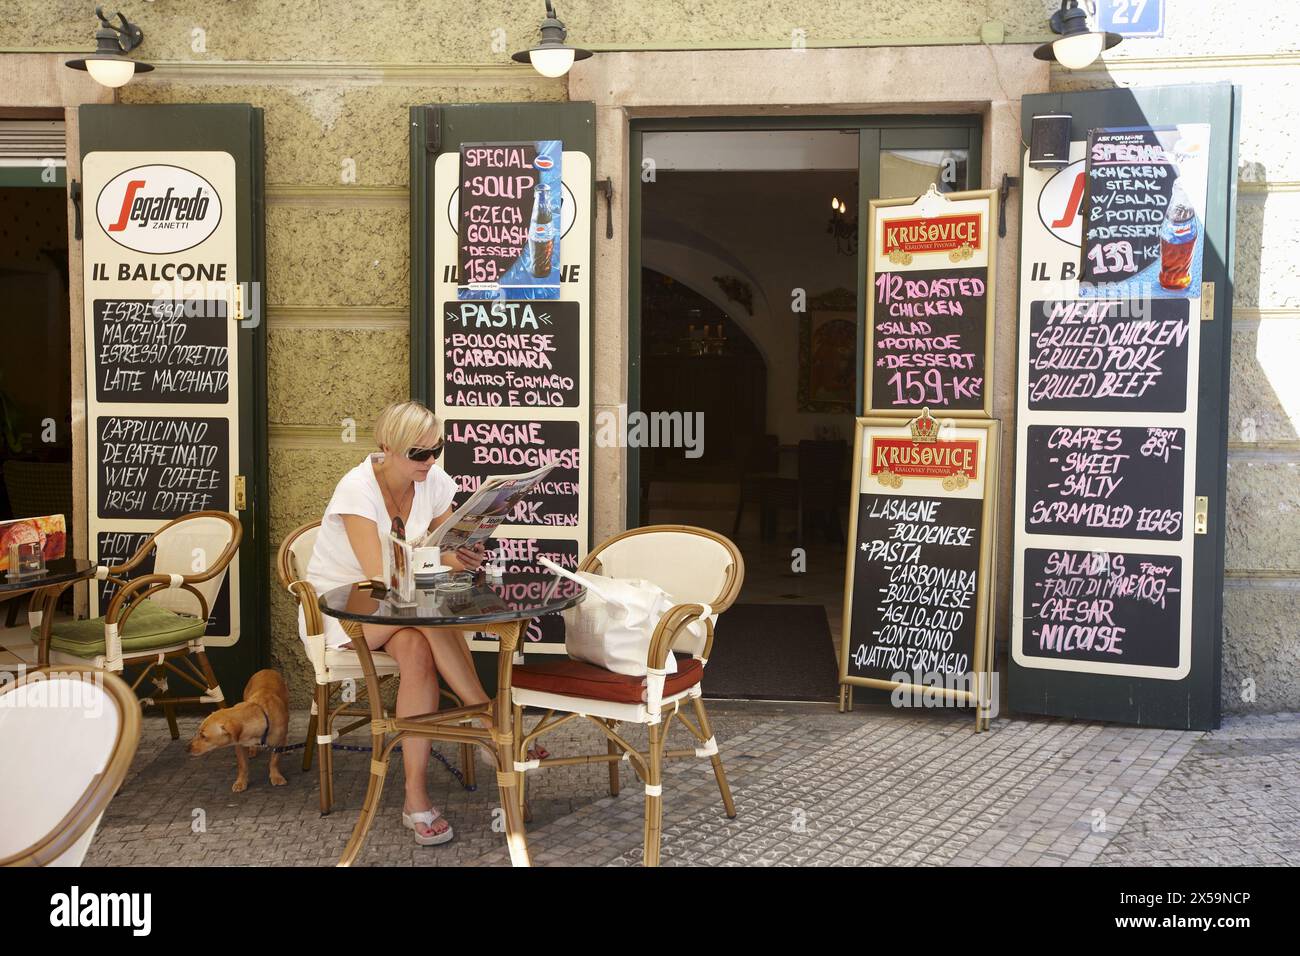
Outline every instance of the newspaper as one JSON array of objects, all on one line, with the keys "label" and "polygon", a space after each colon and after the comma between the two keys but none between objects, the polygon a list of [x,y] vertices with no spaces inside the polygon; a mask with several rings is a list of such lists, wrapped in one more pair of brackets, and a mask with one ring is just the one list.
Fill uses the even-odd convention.
[{"label": "newspaper", "polygon": [[487,477],[470,497],[449,519],[420,538],[410,542],[411,548],[436,547],[444,551],[453,551],[463,547],[471,548],[492,536],[498,526],[504,522],[520,500],[529,494],[533,489],[556,465],[552,464],[518,475]]},{"label": "newspaper", "polygon": [[532,491],[536,484],[554,468],[553,464],[523,474],[488,477],[461,507],[447,520],[421,537],[408,541],[391,531],[388,535],[385,558],[388,600],[398,606],[410,606],[416,604],[416,590],[414,576],[414,553],[416,549],[437,547],[440,551],[453,551],[463,547],[471,548],[490,537],[507,518],[518,502]]}]

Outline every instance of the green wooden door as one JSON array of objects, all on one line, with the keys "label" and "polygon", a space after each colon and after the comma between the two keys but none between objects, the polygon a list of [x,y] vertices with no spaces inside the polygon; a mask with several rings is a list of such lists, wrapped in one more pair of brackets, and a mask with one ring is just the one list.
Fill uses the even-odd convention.
[{"label": "green wooden door", "polygon": [[[1013,711],[1161,727],[1209,730],[1219,725],[1228,393],[1239,89],[1226,84],[1028,96],[1022,103],[1023,137],[1028,143],[1033,114],[1071,114],[1072,164],[1056,173],[1023,167],[1022,227],[1012,614],[1008,697]],[[1084,347],[1050,353],[1041,345],[1047,307],[1090,295],[1077,278],[1091,248],[1110,238],[1141,235],[1137,226],[1110,227],[1110,219],[1141,223],[1139,202],[1159,192],[1159,179],[1177,177],[1190,197],[1205,196],[1197,220],[1204,234],[1199,276],[1176,294],[1162,281],[1138,281],[1163,267],[1163,259],[1125,281],[1094,285],[1113,314],[1092,313]],[[1118,467],[1129,471],[1114,508],[1100,498],[1068,511],[1036,508],[1049,484],[1033,483],[1034,464],[1057,452],[1035,451],[1035,437],[1077,434],[1080,428],[1098,429],[1110,448],[1160,429],[1177,461],[1151,480],[1151,466],[1132,467],[1151,450],[1146,442]],[[1100,372],[1056,373],[1057,362],[1082,369],[1102,337],[1092,333],[1115,329],[1118,336],[1140,335],[1163,315],[1177,332],[1151,356],[1150,373],[1128,392],[1115,372],[1110,399],[1091,389]],[[1177,521],[1144,527],[1122,509],[1164,497]],[[1084,164],[1089,133],[1104,129],[1138,144],[1131,152],[1092,152],[1093,166]],[[1042,515],[1073,514],[1071,527],[1046,530]],[[1048,373],[1072,388],[1049,393]],[[1119,192],[1113,185],[1121,164],[1130,164]],[[1095,211],[1118,193],[1110,218]],[[1179,383],[1156,402],[1165,381]],[[1106,352],[1122,358],[1123,343]],[[1157,236],[1139,240],[1154,250]],[[1158,134],[1161,151],[1149,151]]]},{"label": "green wooden door", "polygon": [[[440,464],[459,482],[458,505],[481,477],[519,473],[553,463],[558,493],[546,499],[534,493],[500,527],[488,547],[502,551],[508,569],[534,567],[538,553],[575,568],[590,546],[592,421],[591,376],[591,275],[597,225],[608,209],[595,190],[595,115],[593,103],[421,105],[411,109],[411,393],[442,419],[449,449]],[[554,235],[559,254],[544,256],[558,274],[558,286],[530,278],[537,266],[530,235],[544,194],[558,222]],[[520,643],[529,653],[563,653],[563,629],[557,614],[531,623]],[[513,268],[496,288],[477,288],[462,256],[486,255]],[[495,659],[485,652],[477,657],[487,687],[494,678]],[[495,651],[495,637],[478,634],[470,642],[475,651]],[[487,172],[498,159],[511,164],[512,173]],[[516,437],[528,431],[531,448]]]},{"label": "green wooden door", "polygon": [[[90,555],[114,561],[140,535],[178,513],[206,508],[235,512],[243,527],[242,544],[210,619],[206,644],[226,699],[238,700],[249,675],[266,664],[269,635],[268,582],[269,577],[266,392],[264,157],[262,111],[247,105],[89,105],[80,107],[80,144],[83,174],[82,209],[88,363],[86,369],[87,431],[90,444]],[[136,496],[101,471],[99,421],[183,422],[195,438],[192,483],[185,494]],[[176,335],[205,351],[186,353],[194,361],[182,368],[161,368],[140,355],[108,361],[96,351],[95,300],[213,303]],[[138,197],[163,184],[186,206],[169,220],[167,210],[134,230],[118,222],[116,186],[124,179]],[[134,382],[129,360],[145,371]],[[169,237],[169,232],[193,234],[187,240]],[[234,312],[237,294],[243,319]]]}]

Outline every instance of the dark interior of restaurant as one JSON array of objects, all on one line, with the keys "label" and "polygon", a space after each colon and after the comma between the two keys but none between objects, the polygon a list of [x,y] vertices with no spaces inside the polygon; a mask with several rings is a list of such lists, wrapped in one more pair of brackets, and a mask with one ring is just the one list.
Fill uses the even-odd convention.
[{"label": "dark interior of restaurant", "polygon": [[643,448],[639,454],[642,521],[695,524],[734,538],[747,560],[741,604],[766,606],[751,623],[787,635],[811,632],[819,675],[830,671],[841,617],[850,453],[853,439],[856,329],[856,210],[858,197],[857,132],[823,131],[728,134],[752,138],[721,156],[736,168],[695,168],[694,155],[716,165],[720,154],[705,142],[718,134],[670,134],[703,139],[670,144],[670,165],[642,188],[640,409],[705,413],[702,455],[689,457],[679,448]]},{"label": "dark interior of restaurant", "polygon": [[0,521],[16,517],[72,513],[71,384],[66,192],[57,188],[0,187],[0,300],[6,307],[5,347],[0,353]]}]

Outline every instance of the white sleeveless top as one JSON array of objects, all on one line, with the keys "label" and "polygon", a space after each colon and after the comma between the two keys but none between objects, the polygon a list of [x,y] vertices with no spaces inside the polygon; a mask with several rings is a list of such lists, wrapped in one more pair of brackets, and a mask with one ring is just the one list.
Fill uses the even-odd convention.
[{"label": "white sleeveless top", "polygon": [[[374,522],[382,553],[386,555],[391,521],[372,463],[382,463],[383,453],[373,453],[342,477],[328,503],[306,572],[306,579],[319,593],[363,580],[367,577],[353,551],[342,519],[342,515],[358,515]],[[414,483],[415,491],[409,518],[405,523],[407,540],[413,540],[425,534],[432,522],[450,508],[457,489],[455,481],[439,465],[433,465],[425,480]],[[336,647],[350,640],[336,618],[325,616],[327,646]]]}]

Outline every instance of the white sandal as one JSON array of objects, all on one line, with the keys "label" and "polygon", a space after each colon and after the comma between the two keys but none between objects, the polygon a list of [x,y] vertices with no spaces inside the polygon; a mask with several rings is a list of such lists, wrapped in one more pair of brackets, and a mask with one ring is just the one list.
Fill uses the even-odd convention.
[{"label": "white sandal", "polygon": [[435,809],[411,813],[403,812],[402,819],[405,826],[413,831],[417,844],[423,846],[431,846],[440,845],[448,842],[454,837],[454,832],[449,822],[446,830],[440,833],[422,834],[417,826],[421,824],[431,828],[436,820],[441,816],[441,812]]}]

